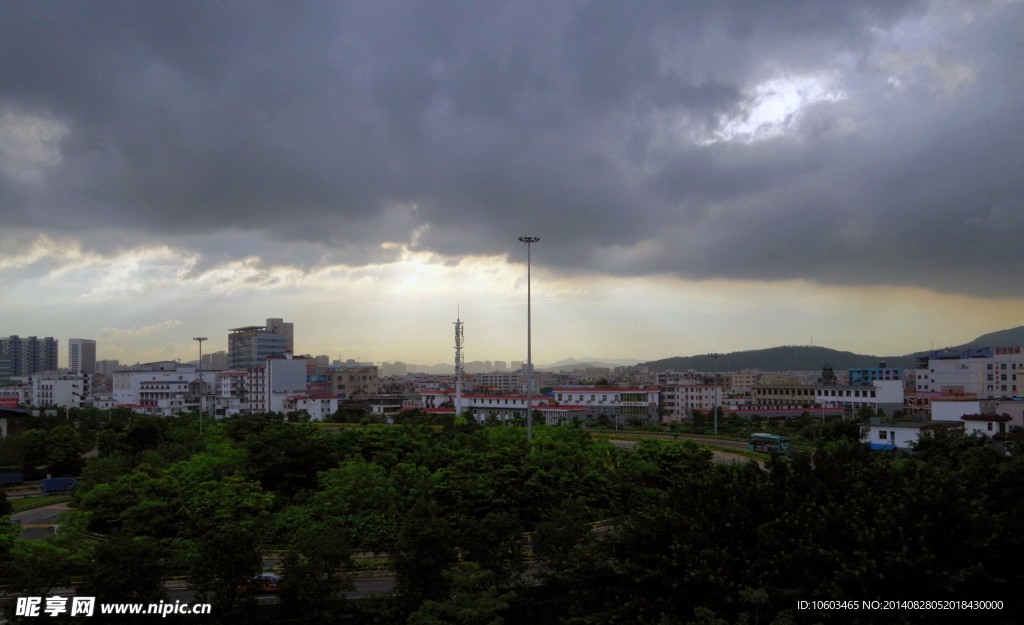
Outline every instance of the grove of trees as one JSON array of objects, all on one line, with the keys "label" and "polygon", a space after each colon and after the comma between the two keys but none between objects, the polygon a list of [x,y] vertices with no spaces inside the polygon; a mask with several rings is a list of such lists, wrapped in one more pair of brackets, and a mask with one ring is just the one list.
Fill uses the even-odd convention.
[{"label": "grove of trees", "polygon": [[[131,416],[103,421],[92,417],[74,422],[46,422],[3,444],[7,458],[70,468],[81,462],[81,479],[58,535],[46,541],[19,540],[17,528],[0,517],[0,582],[9,597],[39,595],[68,584],[105,601],[156,601],[165,596],[165,579],[181,575],[214,610],[208,621],[193,616],[181,622],[441,624],[617,624],[1006,623],[1024,622],[1021,526],[1024,521],[1024,456],[998,454],[982,440],[944,435],[923,441],[913,456],[867,451],[840,426],[820,430],[815,451],[762,462],[714,463],[710,452],[691,442],[650,441],[624,451],[575,427],[537,427],[530,447],[521,428],[410,418],[402,425],[285,423],[274,415],[241,417],[206,424],[200,437],[197,419]],[[1002,600],[1001,610],[880,610],[798,609],[798,601]],[[279,560],[283,581],[278,606],[258,606],[246,585],[271,553]],[[352,600],[352,577],[369,561],[394,577],[394,592]],[[97,449],[88,460],[61,452],[75,445]]]}]

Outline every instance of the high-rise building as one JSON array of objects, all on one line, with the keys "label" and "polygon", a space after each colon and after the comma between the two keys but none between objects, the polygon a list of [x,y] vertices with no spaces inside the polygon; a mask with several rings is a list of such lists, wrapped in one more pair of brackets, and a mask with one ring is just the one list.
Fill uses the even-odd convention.
[{"label": "high-rise building", "polygon": [[96,361],[96,373],[110,375],[122,368],[119,361],[115,359],[109,359],[107,360],[100,360]]},{"label": "high-rise building", "polygon": [[17,376],[24,376],[39,372],[56,370],[58,359],[58,341],[51,337],[40,338],[33,336],[22,338],[16,335],[5,338],[0,338],[0,357],[10,358],[12,375]]},{"label": "high-rise building", "polygon": [[229,330],[228,341],[228,367],[233,370],[241,370],[248,369],[262,365],[269,356],[280,356],[287,352],[292,352],[294,348],[293,339],[293,324],[284,322],[280,319],[267,319],[267,326],[247,326]]},{"label": "high-rise building", "polygon": [[293,323],[286,323],[280,318],[268,318],[266,322],[266,329],[276,335],[287,338],[287,350],[294,354],[294,330]]},{"label": "high-rise building", "polygon": [[0,387],[11,386],[13,382],[12,378],[13,374],[13,358],[10,356],[0,354]]},{"label": "high-rise building", "polygon": [[68,340],[68,368],[70,372],[77,373],[92,374],[96,372],[96,343],[94,340],[73,338]]},{"label": "high-rise building", "polygon": [[201,366],[203,370],[214,370],[216,371],[228,369],[228,356],[226,351],[221,350],[206,354],[203,354]]},{"label": "high-rise building", "polygon": [[398,361],[394,362],[383,362],[380,367],[380,375],[386,377],[405,377],[408,373],[408,367],[405,363]]}]

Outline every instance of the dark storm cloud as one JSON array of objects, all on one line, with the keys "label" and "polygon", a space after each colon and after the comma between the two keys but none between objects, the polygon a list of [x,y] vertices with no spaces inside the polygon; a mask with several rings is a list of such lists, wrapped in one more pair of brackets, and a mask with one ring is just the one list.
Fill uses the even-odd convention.
[{"label": "dark storm cloud", "polygon": [[[940,12],[924,2],[708,2],[442,2],[258,3],[252,2],[6,3],[0,22],[0,129],[39,121],[60,159],[0,151],[0,211],[25,227],[87,234],[93,228],[128,230],[131,240],[189,241],[206,255],[201,265],[252,255],[303,266],[339,258],[381,260],[380,241],[405,241],[446,254],[518,252],[513,237],[531,231],[545,237],[539,261],[571,272],[664,273],[700,278],[806,279],[843,284],[912,284],[944,290],[1020,294],[1021,258],[1012,252],[1023,230],[1022,194],[1020,5],[952,1]],[[710,140],[750,109],[753,89],[773,78],[825,74],[838,76],[845,98],[809,105],[790,121],[784,136],[751,142]],[[911,40],[901,49],[897,36],[906,29]]]}]

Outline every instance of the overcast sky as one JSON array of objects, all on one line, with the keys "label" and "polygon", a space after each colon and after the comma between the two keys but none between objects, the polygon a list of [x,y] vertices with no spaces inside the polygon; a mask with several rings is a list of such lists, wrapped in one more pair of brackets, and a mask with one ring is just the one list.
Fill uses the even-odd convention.
[{"label": "overcast sky", "polygon": [[99,356],[128,362],[197,357],[193,336],[209,336],[205,351],[225,349],[227,329],[281,317],[295,324],[296,351],[362,360],[431,363],[452,360],[452,320],[464,319],[467,360],[526,359],[526,249],[517,236],[541,236],[532,253],[534,361],[542,363],[577,355],[644,359],[805,343],[885,356],[961,343],[987,332],[1024,324],[1024,4],[1019,0],[810,0],[526,1],[54,2],[25,0],[0,4],[0,333],[59,337],[64,362],[67,338],[95,338]]}]

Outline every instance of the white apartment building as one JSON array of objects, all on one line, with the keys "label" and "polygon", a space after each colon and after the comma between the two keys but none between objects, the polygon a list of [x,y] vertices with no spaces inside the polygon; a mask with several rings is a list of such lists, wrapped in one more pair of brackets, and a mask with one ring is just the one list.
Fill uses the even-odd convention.
[{"label": "white apartment building", "polygon": [[285,412],[305,410],[309,415],[311,421],[324,421],[338,411],[340,403],[343,399],[336,397],[313,397],[303,395],[289,397]]},{"label": "white apartment building", "polygon": [[85,377],[79,374],[35,374],[30,376],[30,384],[32,391],[32,406],[58,406],[70,408],[76,408],[82,406],[82,399],[85,394]]},{"label": "white apartment building", "polygon": [[1002,398],[1019,396],[1024,390],[1024,382],[1018,385],[1018,374],[1024,377],[1024,355],[1020,347],[1003,347],[990,350],[976,351],[961,357],[955,353],[945,356],[941,354],[927,360],[926,365],[915,370],[916,390],[921,393],[936,393],[949,396],[975,396],[979,398]]},{"label": "white apartment building", "polygon": [[[525,418],[528,399],[526,395],[473,394],[462,394],[462,409],[464,413],[468,412],[476,419],[481,422],[495,419],[501,421],[511,420],[515,418]],[[428,410],[454,409],[455,391],[450,389],[437,391],[425,390],[420,392],[422,408]],[[532,407],[535,412],[550,405],[550,397],[543,395],[533,395],[532,400]]]},{"label": "white apartment building", "polygon": [[[262,366],[243,371],[199,371],[195,365],[182,365],[171,361],[134,366],[131,371],[118,371],[113,374],[113,400],[117,405],[131,408],[142,413],[169,416],[200,409],[218,416],[267,412],[287,412],[295,409],[291,397],[307,396],[307,374],[306,359],[287,354],[267,358]],[[202,384],[198,383],[201,374]]]},{"label": "white apartment building", "polygon": [[243,371],[225,371],[215,372],[215,394],[216,414],[222,416],[271,412],[286,413],[296,409],[294,398],[308,396],[307,383],[307,358],[286,353],[284,355],[267,357],[262,365]]},{"label": "white apartment building", "polygon": [[620,388],[615,387],[573,386],[562,386],[551,389],[556,406],[576,406],[584,408],[587,419],[595,419],[603,416],[618,419],[624,419],[655,423],[659,421],[659,399],[660,389],[653,387]]},{"label": "white apartment building", "polygon": [[165,361],[132,366],[129,370],[113,372],[112,393],[116,405],[131,408],[138,412],[163,416],[173,416],[182,412],[187,412],[199,408],[199,394],[209,393],[215,387],[217,371],[202,371],[202,387],[199,383],[199,373],[195,365],[184,365],[170,361]]},{"label": "white apartment building", "polygon": [[244,397],[247,401],[242,404],[244,412],[249,414],[260,413],[264,413],[268,411],[268,406],[266,388],[266,365],[262,365],[248,370],[248,374],[245,380],[246,384],[246,389]]},{"label": "white apartment building", "polygon": [[220,371],[216,373],[213,402],[214,413],[218,416],[234,416],[248,411],[248,403],[247,396],[249,387],[248,383],[249,371]]},{"label": "white apartment building", "polygon": [[520,393],[525,392],[524,379],[523,375],[518,371],[514,372],[495,372],[472,374],[472,387],[479,390],[483,393]]},{"label": "white apartment building", "polygon": [[723,392],[721,388],[710,384],[669,384],[661,386],[661,416],[664,421],[678,421],[692,417],[694,410],[710,413],[723,399]]},{"label": "white apartment building", "polygon": [[904,388],[902,380],[875,380],[870,387],[864,385],[848,386],[817,386],[813,388],[813,401],[821,406],[840,408],[854,412],[865,407],[875,410],[883,410],[889,414],[904,407]]},{"label": "white apartment building", "polygon": [[[473,418],[482,423],[489,420],[510,421],[517,418],[522,419],[526,418],[526,394],[477,394],[462,394],[462,413],[470,413]],[[587,409],[581,406],[554,406],[549,395],[535,395],[530,406],[536,422],[539,417],[548,425],[562,425],[574,422],[582,422],[587,420]],[[420,393],[422,409],[434,412],[455,412],[455,390],[444,390],[442,391],[424,391]]]}]

